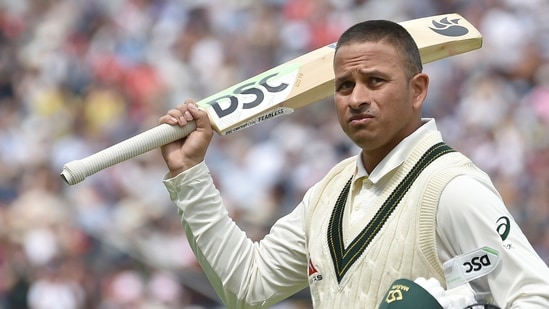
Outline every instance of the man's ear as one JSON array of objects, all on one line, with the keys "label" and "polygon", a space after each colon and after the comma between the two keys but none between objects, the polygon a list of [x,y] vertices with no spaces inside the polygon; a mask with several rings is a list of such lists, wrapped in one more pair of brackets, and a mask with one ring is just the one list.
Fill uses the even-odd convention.
[{"label": "man's ear", "polygon": [[412,77],[410,83],[411,91],[413,98],[413,104],[415,109],[421,109],[422,105],[425,100],[427,96],[429,83],[429,78],[427,74],[423,73],[419,73]]}]

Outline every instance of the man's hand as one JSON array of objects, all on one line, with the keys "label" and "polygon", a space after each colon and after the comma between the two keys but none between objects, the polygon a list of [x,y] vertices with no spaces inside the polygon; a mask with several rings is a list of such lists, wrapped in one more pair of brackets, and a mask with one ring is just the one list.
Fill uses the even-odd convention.
[{"label": "man's hand", "polygon": [[169,170],[168,177],[173,177],[186,170],[198,164],[204,160],[206,152],[213,135],[213,131],[207,113],[198,108],[193,99],[187,99],[185,103],[175,108],[168,111],[166,115],[160,117],[159,123],[164,124],[184,126],[191,121],[195,121],[196,125],[196,130],[191,133],[186,137],[168,144],[161,147],[161,152]]},{"label": "man's hand", "polygon": [[433,278],[426,279],[422,277],[420,277],[413,281],[422,287],[432,295],[440,304],[444,309],[462,309],[469,305],[475,304],[476,302],[474,292],[467,285],[463,285],[455,288],[451,290],[444,290],[440,283],[437,279]]}]

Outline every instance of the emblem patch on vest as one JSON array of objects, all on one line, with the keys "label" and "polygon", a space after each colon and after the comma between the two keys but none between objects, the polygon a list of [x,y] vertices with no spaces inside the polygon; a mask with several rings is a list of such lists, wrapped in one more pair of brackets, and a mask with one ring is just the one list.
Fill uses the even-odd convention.
[{"label": "emblem patch on vest", "polygon": [[308,273],[309,283],[310,285],[314,283],[315,282],[320,281],[323,279],[322,274],[318,271],[313,262],[311,258],[309,256],[308,267]]}]

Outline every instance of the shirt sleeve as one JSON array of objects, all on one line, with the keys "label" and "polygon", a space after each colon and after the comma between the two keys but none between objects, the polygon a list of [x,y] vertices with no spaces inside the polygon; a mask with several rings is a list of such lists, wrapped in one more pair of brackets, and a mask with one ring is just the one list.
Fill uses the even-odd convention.
[{"label": "shirt sleeve", "polygon": [[449,183],[443,191],[439,203],[437,218],[437,238],[439,255],[442,263],[456,256],[487,246],[497,250],[500,258],[499,264],[492,272],[474,281],[470,283],[477,292],[490,292],[496,304],[502,308],[525,308],[534,309],[549,308],[549,268],[535,251],[506,207],[498,194],[478,180],[470,176],[458,176]]},{"label": "shirt sleeve", "polygon": [[273,225],[269,234],[260,242],[252,242],[229,216],[224,206],[219,192],[215,187],[206,164],[202,163],[170,179],[163,180],[172,200],[176,205],[190,244],[203,270],[217,293],[228,308],[246,308],[265,307],[280,301],[307,287],[307,267],[303,213],[304,206],[301,202],[293,212],[281,218]]}]

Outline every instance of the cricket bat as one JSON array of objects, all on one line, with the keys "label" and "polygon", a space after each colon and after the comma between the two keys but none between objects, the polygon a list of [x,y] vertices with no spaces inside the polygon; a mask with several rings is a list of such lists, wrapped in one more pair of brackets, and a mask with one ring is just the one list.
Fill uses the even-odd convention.
[{"label": "cricket bat", "polygon": [[[207,112],[214,130],[221,135],[230,134],[269,119],[290,113],[295,109],[308,105],[333,95],[334,91],[334,81],[333,62],[335,43],[333,43],[298,57],[197,102],[198,106]],[[474,26],[459,14],[452,13],[411,20],[400,23],[412,36],[418,45],[423,63],[427,63],[480,48],[482,44],[482,35]],[[184,127],[173,126],[162,124],[80,160],[72,161],[64,165],[61,177],[69,186],[83,181],[86,177],[111,166],[139,155],[186,136],[195,130],[195,124],[192,122]]]}]

